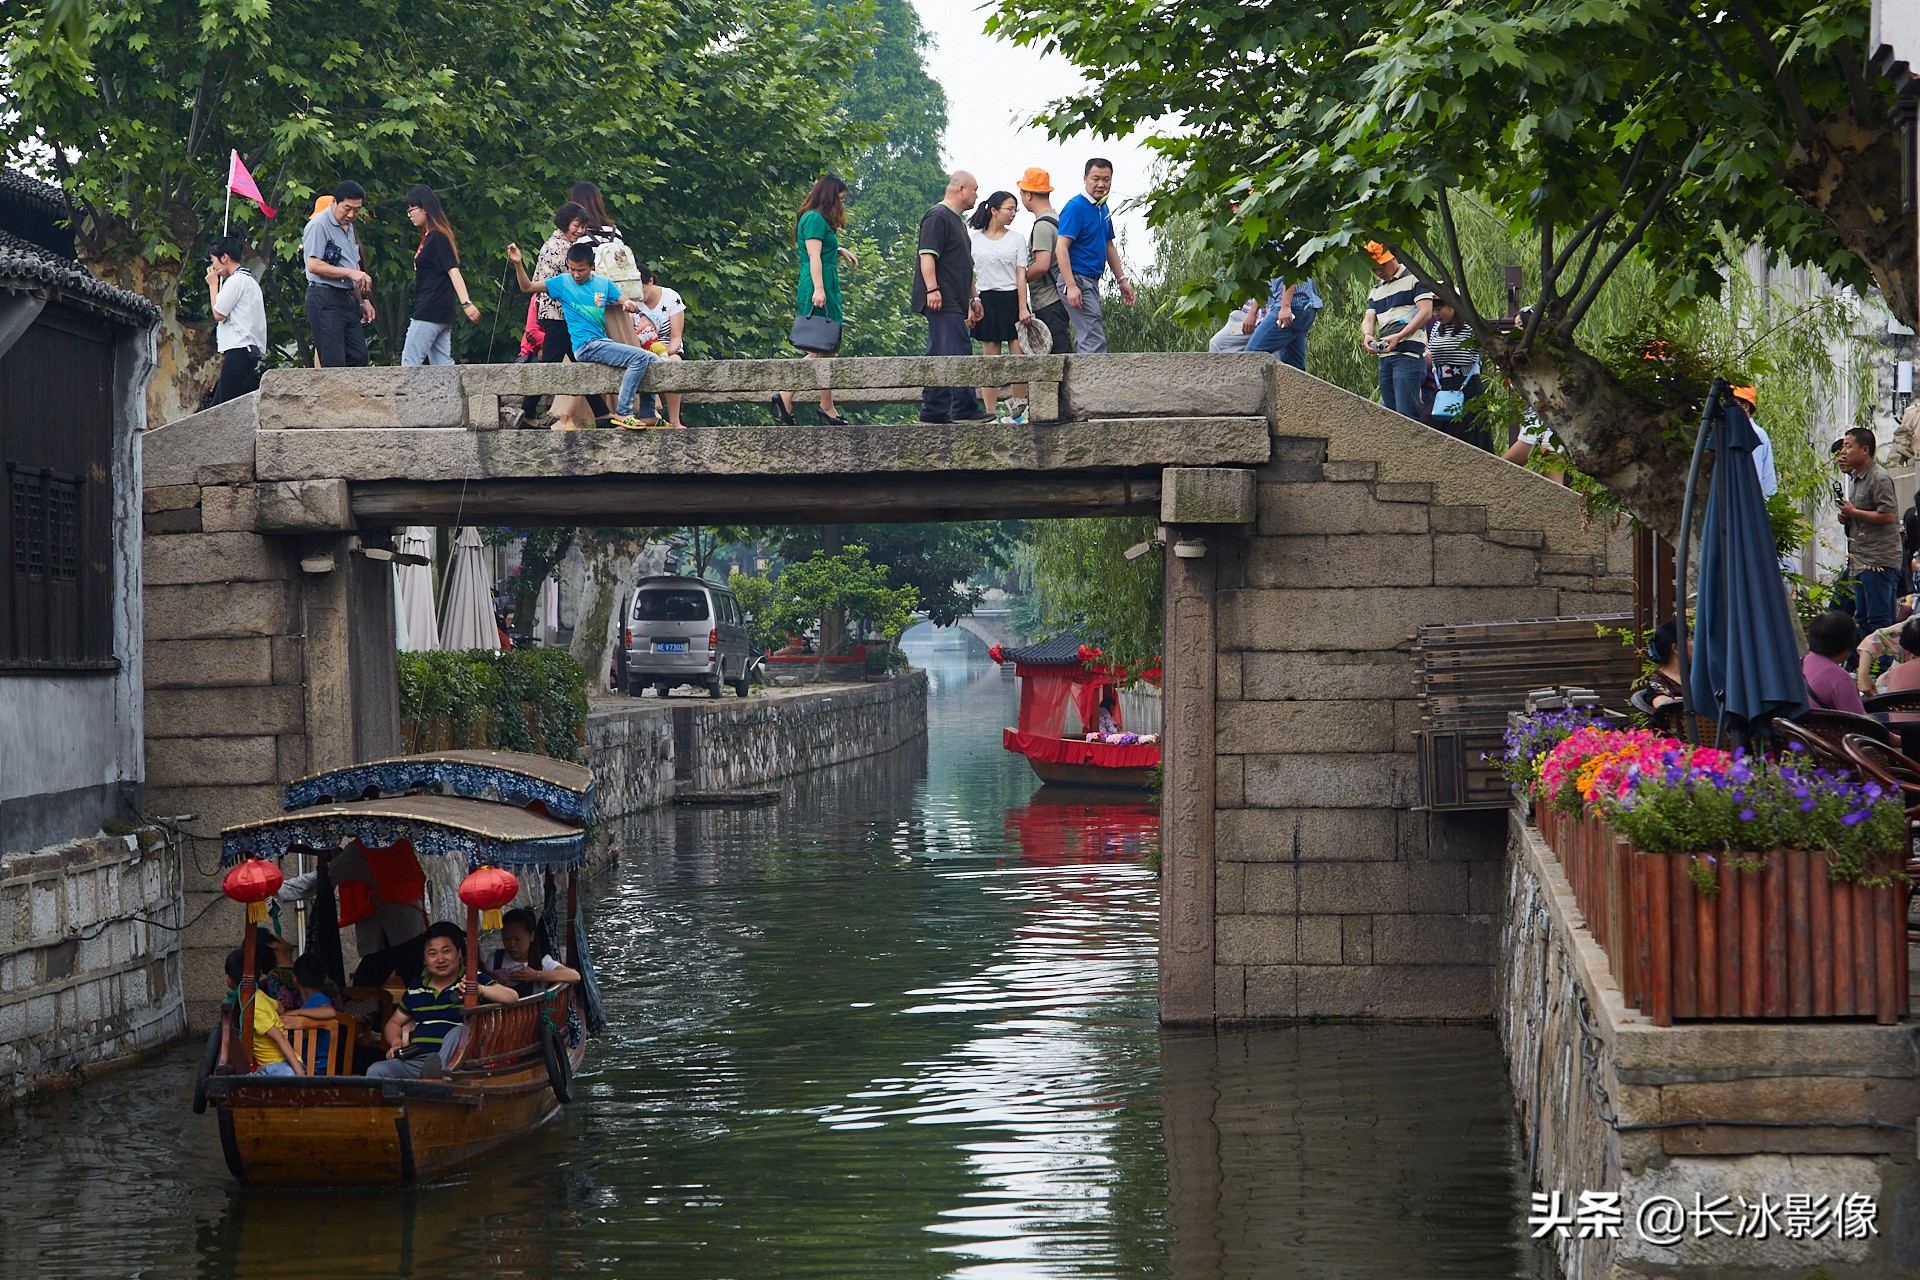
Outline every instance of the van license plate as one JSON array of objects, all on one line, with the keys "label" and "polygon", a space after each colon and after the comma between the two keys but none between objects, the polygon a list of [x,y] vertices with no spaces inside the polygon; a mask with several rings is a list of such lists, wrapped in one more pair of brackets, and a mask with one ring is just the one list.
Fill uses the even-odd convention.
[{"label": "van license plate", "polygon": [[671,643],[655,643],[654,651],[658,653],[685,653],[689,647],[686,642]]}]

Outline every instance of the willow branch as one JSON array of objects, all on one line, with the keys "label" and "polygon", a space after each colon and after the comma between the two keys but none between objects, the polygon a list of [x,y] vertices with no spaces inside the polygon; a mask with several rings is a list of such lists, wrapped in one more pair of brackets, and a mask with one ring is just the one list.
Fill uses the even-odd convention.
[{"label": "willow branch", "polygon": [[1646,208],[1568,313],[1568,328],[1577,327],[1580,320],[1597,299],[1602,288],[1627,255],[1636,246],[1687,170],[1681,165],[1664,181],[1649,200]]},{"label": "willow branch", "polygon": [[1438,193],[1438,202],[1449,252],[1455,272],[1454,279],[1462,308],[1457,306],[1469,325],[1476,326],[1481,323],[1481,315],[1472,297],[1468,269],[1462,252],[1446,188],[1442,187]]}]

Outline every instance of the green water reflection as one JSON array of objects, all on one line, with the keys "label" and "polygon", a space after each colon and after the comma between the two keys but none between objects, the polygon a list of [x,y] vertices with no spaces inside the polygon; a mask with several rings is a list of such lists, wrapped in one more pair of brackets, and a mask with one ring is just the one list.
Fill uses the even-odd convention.
[{"label": "green water reflection", "polygon": [[0,1118],[0,1148],[12,1191],[0,1201],[0,1274],[242,1277],[435,1276],[882,1277],[1116,1276],[1489,1277],[1537,1274],[1516,1238],[1524,1195],[1497,1049],[1489,1032],[1468,1029],[1316,1027],[1220,1037],[1160,1034],[1153,1020],[1156,815],[1146,807],[1039,795],[1027,767],[998,746],[1013,709],[1013,683],[949,650],[922,653],[933,674],[932,731],[924,745],[788,782],[777,809],[661,811],[623,831],[623,861],[595,899],[597,953],[612,1019],[565,1117],[516,1147],[435,1185],[374,1194],[236,1188],[221,1165],[212,1121],[187,1112],[189,1054],[182,1053]]}]

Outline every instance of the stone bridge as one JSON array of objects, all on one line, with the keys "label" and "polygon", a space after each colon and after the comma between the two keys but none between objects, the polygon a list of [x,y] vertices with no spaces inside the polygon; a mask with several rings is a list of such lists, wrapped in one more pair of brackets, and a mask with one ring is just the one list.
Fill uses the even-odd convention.
[{"label": "stone bridge", "polygon": [[[541,391],[609,391],[615,371],[573,364],[273,371],[255,395],[148,432],[145,442],[147,789],[155,813],[196,812],[204,829],[274,811],[284,780],[394,749],[397,732],[388,536],[400,524],[837,523],[1158,514],[1167,540],[1161,1015],[1172,1024],[1308,1018],[1488,1019],[1505,833],[1503,815],[1419,812],[1412,733],[1420,722],[1409,639],[1417,625],[1627,609],[1631,558],[1626,539],[1595,526],[1568,490],[1259,355],[1168,355],[696,362],[654,367],[647,387],[713,400],[762,401],[771,389],[834,387],[870,400],[907,399],[925,385],[1030,383],[1035,421],[1025,426],[712,427],[672,433],[501,431],[500,400]],[[190,950],[190,994],[204,1022],[227,932],[225,918]],[[216,884],[194,883],[190,916]]]}]

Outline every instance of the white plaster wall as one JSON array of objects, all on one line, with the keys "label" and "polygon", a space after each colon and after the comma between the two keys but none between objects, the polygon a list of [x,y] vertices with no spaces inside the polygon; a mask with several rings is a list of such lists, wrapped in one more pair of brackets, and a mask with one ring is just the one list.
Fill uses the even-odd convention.
[{"label": "white plaster wall", "polygon": [[[144,780],[142,668],[141,433],[145,418],[145,390],[153,365],[154,342],[150,330],[123,335],[116,353],[116,391],[112,521],[114,653],[120,664],[118,672],[0,677],[0,801]],[[92,824],[63,834],[70,838],[91,834]]]}]

